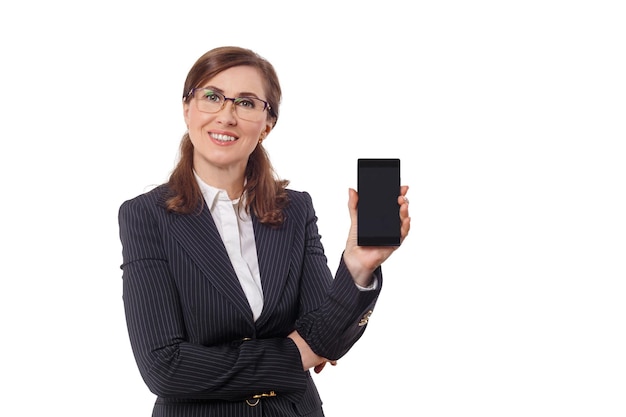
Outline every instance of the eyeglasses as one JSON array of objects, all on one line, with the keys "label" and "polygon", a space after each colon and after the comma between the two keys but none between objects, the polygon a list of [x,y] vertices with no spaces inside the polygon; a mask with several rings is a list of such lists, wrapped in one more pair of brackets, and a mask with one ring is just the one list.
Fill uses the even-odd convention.
[{"label": "eyeglasses", "polygon": [[259,121],[265,118],[264,111],[272,109],[269,103],[256,97],[243,97],[229,98],[220,93],[207,88],[194,88],[187,93],[187,98],[191,97],[195,98],[197,109],[202,112],[211,113],[216,113],[220,111],[224,108],[227,101],[232,101],[235,113],[239,117],[244,120],[251,121]]}]

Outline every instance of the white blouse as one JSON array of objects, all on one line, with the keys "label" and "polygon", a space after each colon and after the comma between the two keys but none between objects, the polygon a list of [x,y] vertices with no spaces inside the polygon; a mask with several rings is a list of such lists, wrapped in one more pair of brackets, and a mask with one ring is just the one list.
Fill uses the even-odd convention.
[{"label": "white blouse", "polygon": [[231,262],[252,310],[255,322],[260,315],[263,308],[263,292],[260,277],[253,226],[251,216],[244,210],[243,203],[238,211],[238,205],[239,199],[230,200],[226,191],[211,186],[202,181],[196,173],[196,179],[224,243]]}]

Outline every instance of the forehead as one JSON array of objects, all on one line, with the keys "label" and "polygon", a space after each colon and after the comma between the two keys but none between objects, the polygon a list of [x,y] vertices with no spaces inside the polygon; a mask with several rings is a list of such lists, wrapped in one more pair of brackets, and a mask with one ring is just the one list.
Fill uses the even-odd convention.
[{"label": "forehead", "polygon": [[243,92],[248,93],[254,93],[259,96],[265,96],[264,80],[260,72],[257,68],[249,66],[237,66],[225,70],[219,73],[204,83],[203,87],[211,86],[219,88],[227,95],[236,95]]}]

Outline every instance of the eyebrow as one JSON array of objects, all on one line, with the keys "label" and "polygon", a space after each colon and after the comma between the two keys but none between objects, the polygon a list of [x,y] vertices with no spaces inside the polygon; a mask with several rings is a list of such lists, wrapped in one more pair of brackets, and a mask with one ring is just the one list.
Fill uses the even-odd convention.
[{"label": "eyebrow", "polygon": [[[247,92],[243,91],[245,92],[239,92],[236,97],[252,97],[259,98],[259,97],[256,93],[252,92]],[[221,89],[215,86],[214,86],[208,85],[210,86],[205,86],[201,88],[206,89],[214,91],[224,95],[224,90]]]}]

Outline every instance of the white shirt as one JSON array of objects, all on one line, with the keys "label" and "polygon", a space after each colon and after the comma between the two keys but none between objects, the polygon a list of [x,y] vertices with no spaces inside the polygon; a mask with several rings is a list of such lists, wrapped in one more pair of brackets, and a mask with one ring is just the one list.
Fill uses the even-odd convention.
[{"label": "white shirt", "polygon": [[238,206],[239,199],[230,200],[226,191],[211,186],[203,182],[197,174],[195,174],[196,179],[224,243],[231,262],[252,310],[254,320],[258,319],[263,308],[263,292],[260,277],[253,226],[251,217],[245,210],[242,205],[238,211]]}]

